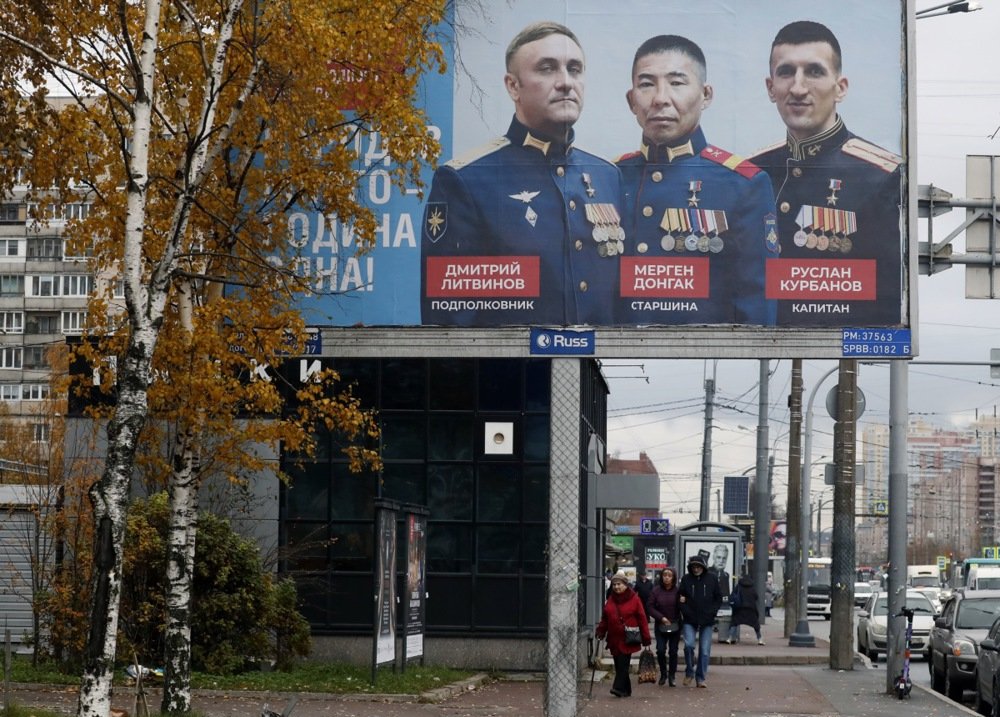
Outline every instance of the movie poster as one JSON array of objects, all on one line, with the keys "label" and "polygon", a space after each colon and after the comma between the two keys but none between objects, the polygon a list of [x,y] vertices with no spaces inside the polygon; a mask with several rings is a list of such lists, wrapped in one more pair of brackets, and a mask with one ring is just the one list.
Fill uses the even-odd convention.
[{"label": "movie poster", "polygon": [[426,540],[427,516],[408,512],[406,521],[407,527],[407,566],[405,622],[405,659],[421,657],[423,653],[424,625],[426,586],[425,582],[426,568]]},{"label": "movie poster", "polygon": [[395,661],[395,619],[396,592],[395,585],[396,547],[396,511],[384,508],[378,508],[376,543],[377,550],[376,571],[377,586],[375,632],[375,665]]}]

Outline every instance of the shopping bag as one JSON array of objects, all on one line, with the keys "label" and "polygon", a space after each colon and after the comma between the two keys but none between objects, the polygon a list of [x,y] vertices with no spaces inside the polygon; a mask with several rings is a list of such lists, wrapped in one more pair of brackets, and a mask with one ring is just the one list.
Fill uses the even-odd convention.
[{"label": "shopping bag", "polygon": [[648,647],[641,651],[639,660],[638,679],[638,683],[656,683],[658,674],[657,662],[653,653]]}]

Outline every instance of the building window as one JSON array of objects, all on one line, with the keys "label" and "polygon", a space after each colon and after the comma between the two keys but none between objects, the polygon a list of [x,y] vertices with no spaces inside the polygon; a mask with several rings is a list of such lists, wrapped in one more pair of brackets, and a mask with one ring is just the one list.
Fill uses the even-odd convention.
[{"label": "building window", "polygon": [[62,259],[62,239],[55,237],[45,237],[41,238],[28,239],[26,242],[26,256],[28,260],[41,261],[39,260],[57,261]]},{"label": "building window", "polygon": [[0,223],[11,223],[24,222],[24,218],[21,216],[20,209],[21,205],[12,203],[4,203],[0,205]]},{"label": "building window", "polygon": [[86,297],[92,292],[92,281],[90,275],[74,275],[65,275],[61,277],[61,288],[60,295],[70,297]]},{"label": "building window", "polygon": [[50,390],[48,384],[22,384],[21,397],[24,400],[32,400],[36,401],[49,399],[50,395]]},{"label": "building window", "polygon": [[26,369],[39,369],[48,368],[48,363],[46,355],[46,346],[34,345],[32,346],[25,346],[23,349],[23,367]]},{"label": "building window", "polygon": [[0,400],[7,401],[14,401],[20,398],[20,384],[0,384]]},{"label": "building window", "polygon": [[112,294],[113,298],[118,299],[125,299],[125,283],[123,279],[119,279],[114,282],[112,289]]},{"label": "building window", "polygon": [[0,349],[0,368],[7,369],[21,369],[22,365],[23,351],[22,347],[7,346]]},{"label": "building window", "polygon": [[56,334],[60,333],[60,318],[58,314],[45,314],[29,313],[26,325],[26,333],[31,334]]},{"label": "building window", "polygon": [[24,275],[0,275],[0,296],[24,296]]},{"label": "building window", "polygon": [[48,443],[50,438],[50,428],[48,424],[42,423],[35,423],[31,425],[33,441],[37,443]]},{"label": "building window", "polygon": [[61,313],[62,321],[62,327],[61,332],[64,334],[78,334],[82,332],[86,325],[87,311],[65,311]]},{"label": "building window", "polygon": [[15,258],[19,256],[19,240],[15,239],[0,239],[0,259],[5,258]]},{"label": "building window", "polygon": [[23,333],[24,327],[24,316],[23,312],[17,311],[0,311],[0,332],[11,334],[19,334]]},{"label": "building window", "polygon": [[31,277],[29,296],[40,297],[48,297],[55,296],[58,286],[57,277],[49,275],[37,275]]}]

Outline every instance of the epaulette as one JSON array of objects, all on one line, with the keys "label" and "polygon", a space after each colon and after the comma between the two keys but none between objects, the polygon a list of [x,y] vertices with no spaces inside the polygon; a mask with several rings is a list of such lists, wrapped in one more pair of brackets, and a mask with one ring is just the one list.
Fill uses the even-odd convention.
[{"label": "epaulette", "polygon": [[902,161],[901,157],[887,150],[855,136],[843,144],[841,149],[844,153],[880,168],[885,172],[890,173],[896,170]]},{"label": "epaulette", "polygon": [[484,157],[509,145],[511,141],[505,136],[501,136],[485,144],[469,150],[445,163],[445,166],[455,169],[460,169],[475,161]]},{"label": "epaulette", "polygon": [[708,145],[700,153],[702,157],[709,160],[717,163],[749,179],[757,175],[762,170],[751,162],[739,156],[714,146]]},{"label": "epaulette", "polygon": [[616,164],[622,161],[627,160],[633,159],[642,155],[641,151],[635,150],[637,151],[628,152],[620,156],[616,159],[614,161]]},{"label": "epaulette", "polygon": [[787,147],[787,140],[783,140],[754,151],[750,156],[750,160],[752,161],[759,156]]}]

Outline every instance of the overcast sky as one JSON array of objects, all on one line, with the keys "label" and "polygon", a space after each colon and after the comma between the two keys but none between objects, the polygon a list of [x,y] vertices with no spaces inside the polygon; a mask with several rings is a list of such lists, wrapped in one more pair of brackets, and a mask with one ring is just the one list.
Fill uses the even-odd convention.
[{"label": "overcast sky", "polygon": [[[759,363],[755,361],[608,361],[603,364],[610,388],[608,453],[632,459],[645,450],[663,477],[660,500],[666,513],[682,524],[698,517],[704,420],[704,378],[714,374],[716,381],[713,441],[713,489],[722,487],[722,476],[742,473],[755,464]],[[1000,155],[1000,42],[1000,0],[985,0],[981,12],[923,19],[916,23],[916,99],[917,143],[915,160],[918,183],[938,186],[958,197],[967,196],[965,181],[966,154]],[[909,372],[909,415],[945,426],[964,426],[983,413],[992,415],[1000,404],[1000,381],[990,379],[989,367],[918,365],[920,361],[987,361],[991,348],[1000,348],[1000,300],[965,300],[965,269],[959,265],[937,275],[918,277],[918,323],[920,356]],[[769,433],[778,465],[787,462],[788,394],[790,386],[790,360],[771,361]],[[859,372],[859,383],[868,404],[861,422],[888,423],[889,367],[864,365]],[[835,373],[818,389],[814,407],[813,460],[832,453],[832,423],[824,406],[825,395],[836,382]],[[836,366],[836,361],[804,361],[805,403],[822,374]],[[964,220],[964,210],[954,210],[935,219],[934,238],[939,241]],[[779,504],[786,501],[787,467],[776,470],[774,488]],[[928,220],[918,219],[919,238],[926,241]],[[965,253],[963,234],[955,242],[955,254]],[[939,3],[918,1],[917,10]],[[822,481],[813,481],[814,492],[823,488]],[[710,515],[715,518],[715,497],[713,492]],[[865,78],[848,76],[856,84]],[[853,125],[845,108],[845,122]]]}]

